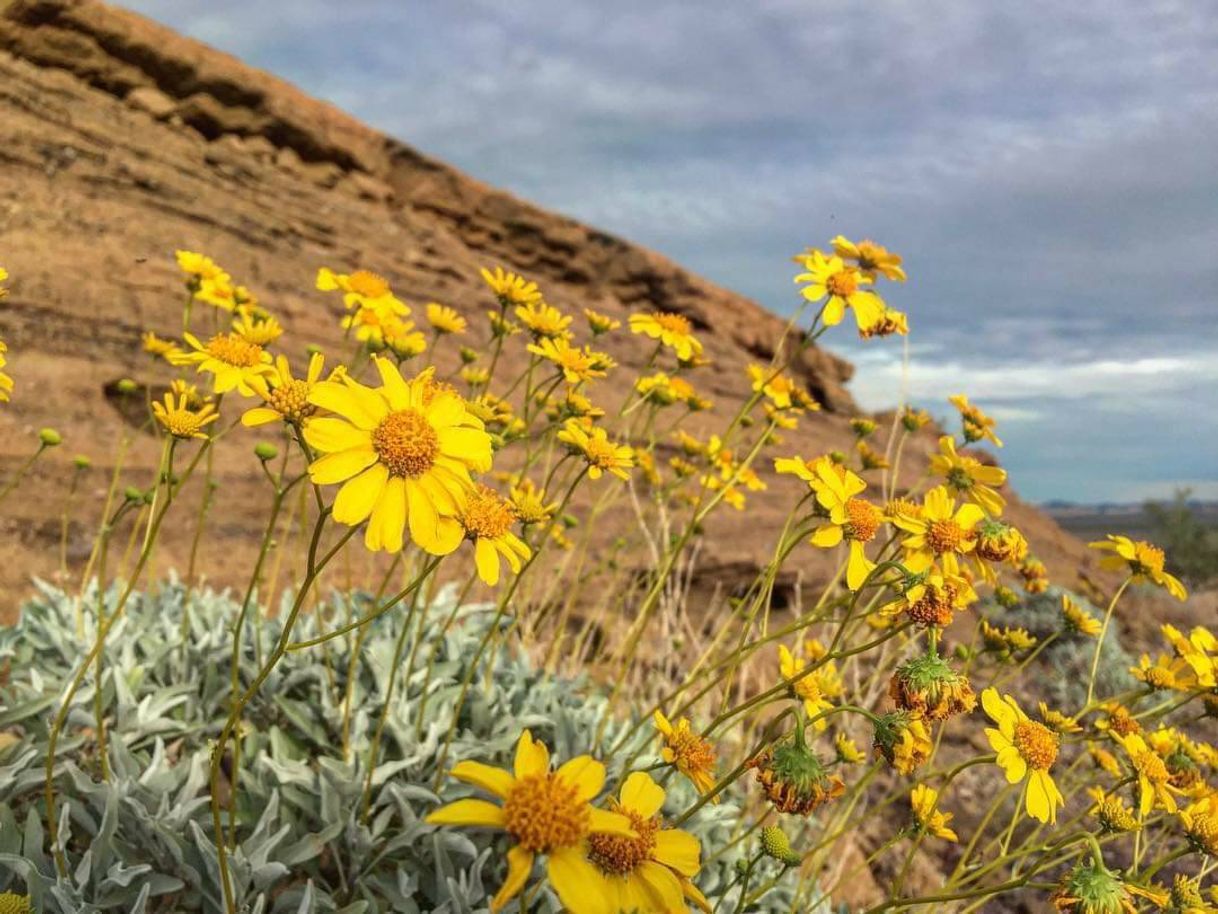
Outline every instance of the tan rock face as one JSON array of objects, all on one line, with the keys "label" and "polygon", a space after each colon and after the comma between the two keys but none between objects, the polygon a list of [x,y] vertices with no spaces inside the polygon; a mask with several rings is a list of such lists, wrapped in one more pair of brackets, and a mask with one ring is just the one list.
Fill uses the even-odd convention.
[{"label": "tan rock face", "polygon": [[[692,432],[722,427],[746,393],[745,366],[769,358],[784,323],[755,303],[683,270],[656,253],[517,200],[381,134],[266,74],[136,16],[90,0],[16,0],[0,10],[0,261],[13,275],[0,322],[18,387],[14,402],[0,412],[0,470],[5,479],[34,447],[33,429],[52,424],[65,433],[66,444],[40,463],[20,492],[0,507],[2,605],[11,609],[27,590],[30,575],[54,576],[60,565],[60,512],[68,493],[72,454],[85,453],[94,461],[77,490],[67,538],[67,565],[76,576],[83,569],[121,437],[130,430],[104,389],[122,376],[163,384],[169,375],[138,352],[141,330],[178,330],[184,293],[171,253],[180,246],[214,256],[284,320],[289,346],[313,343],[339,354],[338,304],[312,289],[317,267],[374,269],[415,306],[434,300],[458,308],[485,339],[483,311],[492,303],[478,277],[478,266],[501,264],[539,281],[551,302],[576,313],[587,305],[623,320],[632,311],[658,309],[685,313],[697,327],[713,365],[695,380],[717,406]],[[250,572],[269,497],[250,452],[255,437],[237,430],[216,449],[217,505],[197,563],[219,583],[241,585]],[[766,557],[795,489],[771,480],[770,491],[753,496],[748,514],[728,513],[713,522],[700,565],[708,582],[746,580]],[[809,348],[793,371],[827,409],[787,437],[789,451],[808,456],[849,445],[851,365],[820,349]],[[1065,567],[1084,551],[1045,517],[1015,504],[1011,513],[1053,571]],[[622,366],[603,399],[620,397],[651,351],[639,338],[619,333],[610,349]],[[156,462],[157,446],[147,434],[134,433],[122,483],[147,484]],[[168,530],[157,571],[188,565],[193,521]],[[929,433],[907,446],[905,468],[911,482],[921,472],[934,440]],[[807,550],[791,571],[807,580],[824,576],[828,560]],[[183,519],[193,514],[197,491],[184,499]]]}]

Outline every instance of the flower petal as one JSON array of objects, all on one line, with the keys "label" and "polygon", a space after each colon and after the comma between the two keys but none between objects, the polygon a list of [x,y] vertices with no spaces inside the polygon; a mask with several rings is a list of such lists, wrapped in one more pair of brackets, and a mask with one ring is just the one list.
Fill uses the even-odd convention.
[{"label": "flower petal", "polygon": [[312,463],[309,468],[310,480],[319,485],[333,484],[347,480],[359,474],[377,460],[376,452],[368,445],[325,455]]},{"label": "flower petal", "polygon": [[653,858],[687,876],[691,877],[697,873],[700,867],[701,844],[696,837],[680,829],[663,829],[656,832]]},{"label": "flower petal", "polygon": [[386,485],[389,475],[388,468],[379,463],[375,463],[359,475],[349,480],[342,486],[334,500],[333,509],[333,518],[337,522],[353,526],[363,522],[372,512]]},{"label": "flower petal", "polygon": [[462,825],[483,826],[503,828],[506,824],[506,814],[503,807],[485,800],[470,798],[456,801],[433,811],[426,816],[425,822],[434,825]]},{"label": "flower petal", "polygon": [[503,884],[491,901],[489,907],[492,912],[496,912],[503,908],[509,901],[520,893],[528,879],[534,863],[534,853],[523,848],[518,845],[513,845],[507,853],[508,872]]},{"label": "flower petal", "polygon": [[649,819],[657,814],[662,807],[665,799],[665,790],[661,787],[645,772],[633,772],[625,780],[619,794],[621,804],[645,819]]},{"label": "flower petal", "polygon": [[580,800],[587,801],[595,797],[603,788],[605,779],[605,769],[603,764],[588,755],[582,755],[565,762],[557,771],[555,776],[577,787],[577,795]]},{"label": "flower petal", "polygon": [[463,760],[455,765],[450,772],[451,776],[479,787],[501,798],[505,797],[515,781],[511,773],[503,769],[472,760]]},{"label": "flower petal", "polygon": [[514,774],[517,779],[522,779],[531,775],[539,775],[548,773],[550,765],[549,752],[547,747],[542,743],[533,739],[530,730],[524,729],[517,744],[514,763]]},{"label": "flower petal", "polygon": [[570,846],[557,849],[548,854],[547,871],[550,884],[567,910],[572,914],[609,914],[605,901],[605,894],[601,889],[604,878],[594,865],[586,859],[582,846]]}]

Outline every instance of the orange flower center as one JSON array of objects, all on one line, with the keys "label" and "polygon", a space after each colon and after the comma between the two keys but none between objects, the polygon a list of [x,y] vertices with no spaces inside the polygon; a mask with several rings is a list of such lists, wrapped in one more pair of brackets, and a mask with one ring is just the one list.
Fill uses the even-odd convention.
[{"label": "orange flower center", "polygon": [[655,836],[659,826],[658,818],[654,817],[646,819],[637,813],[614,802],[612,810],[628,817],[638,837],[630,838],[615,835],[591,834],[588,840],[588,858],[605,873],[613,875],[627,875],[651,858],[656,842]]},{"label": "orange flower center", "polygon": [[1031,768],[1038,770],[1046,770],[1051,767],[1058,755],[1059,745],[1058,737],[1045,726],[1035,721],[1023,720],[1015,724],[1013,741],[1019,753]]},{"label": "orange flower center", "polygon": [[845,510],[849,521],[844,527],[844,533],[847,538],[864,543],[870,542],[875,536],[878,531],[883,518],[883,514],[878,507],[863,499],[851,498],[845,503]]},{"label": "orange flower center", "polygon": [[966,532],[953,520],[936,520],[929,524],[926,534],[926,541],[934,553],[941,554],[952,552],[959,552],[961,546],[967,538]]},{"label": "orange flower center", "polygon": [[236,333],[228,333],[214,335],[205,346],[206,352],[215,359],[231,366],[243,368],[254,367],[261,363],[264,350],[260,345],[251,342]]},{"label": "orange flower center", "polygon": [[359,295],[369,298],[379,298],[389,293],[390,287],[387,281],[378,274],[365,270],[358,270],[349,275],[348,282],[351,291]]},{"label": "orange flower center", "polygon": [[516,520],[516,512],[511,504],[485,485],[481,485],[469,496],[462,520],[465,529],[471,538],[482,538],[493,539],[503,536]]},{"label": "orange flower center", "polygon": [[657,312],[653,316],[656,323],[664,330],[679,335],[687,335],[691,333],[692,327],[690,321],[684,316],[679,314],[664,312]]},{"label": "orange flower center", "polygon": [[538,774],[516,780],[504,802],[506,829],[519,845],[532,852],[547,852],[555,848],[578,844],[588,832],[591,815],[588,803],[578,798],[578,787],[550,774]]},{"label": "orange flower center", "polygon": [[825,286],[831,295],[843,298],[848,298],[858,291],[858,277],[854,271],[846,268],[832,274],[825,280]]},{"label": "orange flower center", "polygon": [[316,408],[307,401],[311,386],[306,381],[297,379],[289,379],[280,386],[273,389],[267,401],[270,408],[281,414],[287,421],[299,424],[314,413]]},{"label": "orange flower center", "polygon": [[1149,543],[1139,541],[1135,546],[1134,572],[1152,575],[1163,573],[1165,561],[1165,555],[1162,549]]},{"label": "orange flower center", "polygon": [[372,433],[372,445],[380,460],[394,476],[414,478],[422,475],[432,468],[439,450],[438,436],[435,430],[421,413],[412,408],[389,413]]}]

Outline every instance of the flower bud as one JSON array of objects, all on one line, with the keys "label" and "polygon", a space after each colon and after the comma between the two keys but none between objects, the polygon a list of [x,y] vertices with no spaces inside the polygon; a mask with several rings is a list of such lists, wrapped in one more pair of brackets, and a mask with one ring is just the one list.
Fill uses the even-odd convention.
[{"label": "flower bud", "polygon": [[55,447],[62,443],[62,436],[54,428],[46,427],[39,430],[38,434],[41,444],[45,447]]},{"label": "flower bud", "polygon": [[255,456],[261,461],[265,462],[275,459],[278,455],[278,448],[273,444],[266,442],[260,442],[255,445],[254,450]]}]

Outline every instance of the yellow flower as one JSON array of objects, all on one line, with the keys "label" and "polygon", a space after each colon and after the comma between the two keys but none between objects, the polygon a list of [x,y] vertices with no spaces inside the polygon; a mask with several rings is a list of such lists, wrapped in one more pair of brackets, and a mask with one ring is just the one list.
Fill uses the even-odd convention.
[{"label": "yellow flower", "polygon": [[1123,833],[1137,830],[1140,826],[1132,810],[1117,793],[1105,793],[1100,787],[1090,787],[1086,793],[1095,801],[1092,813],[1100,823],[1102,833]]},{"label": "yellow flower", "polygon": [[514,573],[519,573],[522,565],[532,554],[530,548],[510,530],[517,518],[513,504],[485,485],[479,483],[469,495],[461,514],[461,521],[466,537],[475,545],[475,564],[480,579],[489,586],[497,585],[500,574],[500,557],[505,558]]},{"label": "yellow flower", "polygon": [[580,348],[571,346],[565,337],[543,337],[537,343],[528,345],[528,351],[549,361],[558,367],[567,383],[574,385],[605,377],[607,356],[591,351],[588,347]]},{"label": "yellow flower", "polygon": [[835,326],[843,319],[847,306],[853,311],[859,331],[868,330],[881,321],[885,313],[885,304],[875,292],[861,288],[874,282],[856,267],[847,265],[839,256],[827,257],[819,250],[812,250],[800,259],[805,271],[794,278],[797,283],[807,283],[800,293],[809,301],[815,302],[825,299],[822,316],[826,326]]},{"label": "yellow flower", "polygon": [[1188,691],[1195,687],[1197,683],[1193,670],[1183,658],[1160,655],[1153,664],[1148,653],[1142,653],[1138,666],[1131,667],[1129,671],[1134,678],[1155,690]]},{"label": "yellow flower", "polygon": [[468,325],[466,319],[459,314],[455,309],[431,301],[426,306],[426,317],[431,326],[440,334],[465,334]]},{"label": "yellow flower", "polygon": [[223,281],[227,283],[230,279],[229,275],[209,257],[198,253],[182,250],[176,250],[175,257],[179,268],[190,277],[200,281],[206,279]]},{"label": "yellow flower", "polygon": [[877,755],[884,758],[899,774],[908,775],[928,760],[934,747],[924,721],[920,718],[902,709],[882,715],[874,723],[873,749]]},{"label": "yellow flower", "polygon": [[1128,733],[1117,738],[1128,757],[1137,778],[1139,804],[1138,808],[1140,817],[1145,817],[1157,803],[1168,813],[1176,813],[1177,806],[1173,793],[1176,789],[1170,785],[1170,773],[1163,759],[1152,750],[1140,733]]},{"label": "yellow flower", "polygon": [[1187,598],[1187,591],[1178,579],[1164,570],[1165,556],[1162,549],[1144,541],[1134,541],[1125,536],[1109,534],[1106,541],[1089,543],[1092,548],[1113,553],[1100,560],[1101,567],[1110,570],[1126,570],[1132,577],[1133,583],[1150,582],[1161,587],[1174,597],[1182,601]]},{"label": "yellow flower", "polygon": [[918,625],[944,627],[950,624],[958,610],[964,609],[979,598],[968,579],[958,575],[946,575],[937,571],[914,576],[902,592],[901,599],[884,608],[885,614],[893,614],[904,610],[911,620]]},{"label": "yellow flower", "polygon": [[654,312],[643,314],[633,314],[628,318],[631,331],[657,340],[664,346],[670,348],[681,362],[689,362],[702,354],[702,345],[693,334],[691,322],[683,315],[667,312]]},{"label": "yellow flower", "polygon": [[504,307],[511,305],[529,305],[541,302],[542,295],[536,284],[512,272],[505,271],[502,267],[496,266],[493,273],[485,268],[480,268],[480,274]]},{"label": "yellow flower", "polygon": [[1032,649],[1037,643],[1037,639],[1025,629],[1008,626],[996,627],[983,618],[980,622],[980,634],[987,650],[998,654],[1000,659],[1014,659],[1015,655]]},{"label": "yellow flower", "polygon": [[680,773],[689,779],[699,794],[705,795],[714,787],[716,756],[714,749],[708,741],[693,731],[688,718],[680,718],[675,726],[657,709],[654,714],[654,724],[665,742],[660,754],[664,762],[672,766]]},{"label": "yellow flower", "polygon": [[525,729],[518,742],[512,772],[472,760],[461,761],[450,770],[454,778],[470,783],[502,800],[502,805],[475,798],[461,799],[433,811],[424,819],[428,824],[478,826],[505,829],[513,843],[507,854],[508,873],[504,883],[489,905],[492,912],[499,911],[525,887],[537,854],[546,854],[549,881],[563,905],[576,914],[599,911],[595,892],[603,877],[585,857],[586,843],[591,835],[614,835],[629,839],[639,838],[628,817],[589,805],[605,784],[605,766],[587,755],[577,756],[552,772],[548,749]]},{"label": "yellow flower", "polygon": [[213,391],[220,394],[236,389],[242,396],[255,396],[257,380],[273,373],[272,356],[260,345],[249,341],[235,332],[221,333],[212,336],[205,345],[192,334],[188,332],[183,336],[194,351],[184,352],[175,360],[179,364],[196,364],[196,372],[210,372],[213,376]]},{"label": "yellow flower", "polygon": [[618,329],[621,325],[620,321],[589,308],[585,308],[584,313],[590,330],[595,337]]},{"label": "yellow flower", "polygon": [[856,444],[856,450],[859,454],[861,466],[863,470],[887,469],[890,465],[889,461],[879,452],[874,449],[865,441],[860,440]]},{"label": "yellow flower", "polygon": [[163,358],[172,364],[186,353],[174,340],[163,339],[150,331],[146,331],[141,338],[143,351],[151,355]]},{"label": "yellow flower", "polygon": [[840,762],[847,764],[857,764],[863,762],[866,757],[865,753],[858,747],[854,740],[839,732],[835,736],[834,744],[837,757]]},{"label": "yellow flower", "polygon": [[858,330],[860,338],[865,339],[895,335],[907,336],[909,332],[908,317],[904,312],[885,306],[881,315],[875,322],[864,328]]},{"label": "yellow flower", "polygon": [[226,277],[224,280],[204,278],[198,281],[198,286],[193,296],[197,299],[226,311],[233,312],[242,307],[256,304],[256,300],[246,287],[238,285],[232,285]]},{"label": "yellow flower", "polygon": [[31,914],[32,909],[30,896],[7,891],[0,893],[0,914]]},{"label": "yellow flower", "polygon": [[626,816],[633,826],[636,837],[605,834],[591,834],[587,840],[586,857],[601,877],[599,884],[590,890],[599,898],[604,914],[620,914],[624,912],[682,912],[688,910],[686,901],[692,901],[706,912],[710,910],[705,898],[690,881],[700,868],[701,847],[698,839],[683,830],[663,827],[660,813],[666,793],[646,772],[633,772],[624,780],[617,800],[609,800],[610,811]]},{"label": "yellow flower", "polygon": [[939,441],[940,452],[932,457],[930,463],[931,472],[944,478],[950,490],[983,508],[990,515],[999,516],[1005,506],[1005,499],[994,488],[1005,484],[1007,476],[1005,470],[995,466],[987,466],[975,458],[958,454],[952,437],[945,435]]},{"label": "yellow flower", "polygon": [[293,377],[288,360],[282,354],[276,357],[273,371],[266,376],[257,378],[251,385],[264,401],[264,405],[247,410],[242,416],[242,424],[248,427],[255,427],[282,420],[296,426],[304,426],[315,412],[317,408],[307,400],[313,388],[320,378],[324,365],[324,356],[318,351],[311,356],[305,379],[297,379]]},{"label": "yellow flower", "polygon": [[312,418],[304,428],[305,441],[321,456],[309,466],[311,481],[322,486],[343,483],[333,503],[333,517],[336,522],[354,526],[368,520],[364,541],[370,550],[401,551],[407,524],[413,541],[427,552],[440,556],[455,551],[465,533],[459,520],[473,486],[471,471],[489,471],[492,459],[491,439],[457,394],[436,386],[429,370],[407,382],[396,367],[384,358],[373,358],[383,386],[371,389],[348,377],[316,383],[309,395],[309,403],[338,414],[334,417]]},{"label": "yellow flower", "polygon": [[[8,271],[2,267],[0,267],[0,283],[7,281],[9,277]],[[0,299],[2,299],[8,295],[8,289],[0,286]]]},{"label": "yellow flower", "polygon": [[1218,812],[1211,797],[1194,803],[1180,812],[1180,819],[1189,843],[1196,852],[1212,857],[1218,855]]},{"label": "yellow flower", "polygon": [[904,564],[915,573],[937,566],[950,575],[958,575],[960,571],[959,557],[972,551],[975,545],[973,529],[985,515],[976,504],[964,504],[957,511],[955,501],[944,486],[938,486],[926,493],[920,517],[898,516],[893,519],[894,525],[912,535],[901,542],[905,551]]},{"label": "yellow flower", "polygon": [[840,234],[831,240],[835,254],[842,259],[855,263],[862,274],[874,280],[877,273],[890,280],[901,282],[906,281],[906,274],[901,265],[902,257],[887,250],[884,246],[866,239],[855,244]]},{"label": "yellow flower", "polygon": [[887,518],[881,509],[867,500],[857,497],[867,486],[857,475],[825,458],[819,458],[811,472],[803,461],[776,461],[776,468],[781,472],[792,472],[806,479],[816,495],[818,504],[828,513],[827,522],[816,529],[810,538],[811,544],[823,548],[832,548],[845,540],[849,543],[846,576],[848,588],[858,590],[876,565],[865,554],[864,548],[876,535]]},{"label": "yellow flower", "polygon": [[[814,719],[824,711],[834,706],[822,689],[821,669],[801,676],[805,668],[803,660],[795,657],[785,645],[779,645],[779,672],[784,680],[794,680],[790,686],[793,696],[800,700],[809,718]],[[827,718],[814,721],[813,727],[819,732],[824,731],[828,723]]]},{"label": "yellow flower", "polygon": [[1038,702],[1038,708],[1041,719],[1050,729],[1059,734],[1069,734],[1082,732],[1083,727],[1077,723],[1076,719],[1056,710],[1050,709],[1044,701]]},{"label": "yellow flower", "polygon": [[245,309],[241,309],[232,324],[232,330],[246,340],[257,345],[264,346],[278,339],[284,332],[283,328],[275,318],[269,315],[258,316]]},{"label": "yellow flower", "polygon": [[985,730],[988,741],[997,754],[997,763],[1003,770],[1008,783],[1015,784],[1026,778],[1025,808],[1029,816],[1039,821],[1056,823],[1057,808],[1065,802],[1049,771],[1058,756],[1059,737],[1042,724],[1029,719],[1010,695],[1000,696],[996,689],[988,688],[982,692],[982,704],[986,713],[999,727]]},{"label": "yellow flower", "polygon": [[587,429],[576,419],[568,419],[556,437],[574,451],[581,453],[589,466],[588,475],[594,480],[600,478],[604,470],[624,480],[629,480],[628,470],[634,465],[633,450],[630,446],[616,444],[608,439],[606,431],[597,425]]},{"label": "yellow flower", "polygon": [[937,810],[938,791],[924,784],[919,784],[914,787],[910,795],[910,804],[915,820],[915,829],[922,834],[927,834],[953,842],[958,841],[958,836],[948,825],[954,816],[950,813],[945,813]]},{"label": "yellow flower", "polygon": [[993,432],[995,421],[971,403],[966,395],[953,395],[948,399],[958,410],[961,416],[964,437],[966,441],[973,442],[985,439],[991,441],[996,447],[1003,447],[1002,441]]},{"label": "yellow flower", "polygon": [[907,432],[915,432],[929,424],[932,418],[927,411],[915,409],[911,407],[905,407],[900,414],[900,420],[902,425]]},{"label": "yellow flower", "polygon": [[1097,637],[1102,627],[1101,622],[1072,600],[1068,594],[1062,594],[1061,607],[1067,631],[1091,637]]},{"label": "yellow flower", "polygon": [[152,411],[159,424],[174,437],[180,439],[195,438],[204,439],[208,437],[203,428],[219,419],[213,404],[208,403],[203,404],[196,409],[192,409],[189,403],[189,395],[185,393],[180,394],[175,402],[173,394],[167,392],[164,396],[164,403],[153,402]]},{"label": "yellow flower", "polygon": [[[763,393],[777,410],[785,410],[801,407],[800,397],[801,389],[796,381],[788,375],[774,372],[755,364],[750,364],[747,369],[754,392]],[[813,409],[819,409],[819,405],[813,401]]]},{"label": "yellow flower", "polygon": [[3,341],[0,341],[0,402],[9,402],[14,388],[14,380],[3,370],[7,362],[5,355],[8,351],[7,346]]},{"label": "yellow flower", "polygon": [[573,319],[552,306],[540,300],[524,305],[518,305],[514,310],[515,315],[528,330],[535,340],[544,340],[570,339],[571,335],[568,328]]},{"label": "yellow flower", "polygon": [[339,274],[323,266],[318,272],[316,280],[316,288],[321,291],[341,291],[343,295],[343,305],[348,310],[363,308],[373,308],[404,317],[410,313],[410,309],[393,295],[389,282],[385,278],[371,271],[360,269],[348,274]]},{"label": "yellow flower", "polygon": [[1194,627],[1187,638],[1172,625],[1166,624],[1161,627],[1161,632],[1171,644],[1176,654],[1186,662],[1192,670],[1198,685],[1208,688],[1215,687],[1218,676],[1218,665],[1212,655],[1218,650],[1218,641],[1213,634],[1201,626]]},{"label": "yellow flower", "polygon": [[557,503],[546,503],[545,494],[528,479],[523,479],[511,487],[510,496],[515,513],[518,518],[523,525],[533,525],[543,523],[553,517],[558,507]]}]

